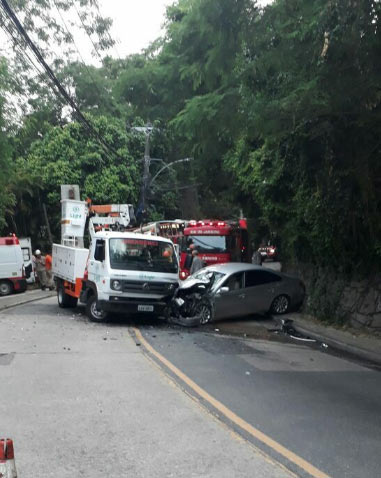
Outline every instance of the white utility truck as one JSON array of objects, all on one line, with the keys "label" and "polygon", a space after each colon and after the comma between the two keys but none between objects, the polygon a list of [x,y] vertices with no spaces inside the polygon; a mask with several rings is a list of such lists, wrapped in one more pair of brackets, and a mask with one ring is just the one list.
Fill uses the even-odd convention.
[{"label": "white utility truck", "polygon": [[[163,237],[149,236],[127,231],[133,211],[131,205],[112,205],[94,206],[89,203],[79,201],[79,190],[72,186],[61,186],[62,203],[61,244],[53,244],[53,273],[56,279],[58,303],[60,307],[76,307],[78,300],[86,304],[86,312],[90,320],[98,322],[105,321],[110,312],[129,314],[149,313],[159,316],[164,315],[168,299],[172,296],[178,285],[178,260],[174,250],[172,241]],[[89,250],[83,247],[85,227],[87,220],[91,239]]]}]

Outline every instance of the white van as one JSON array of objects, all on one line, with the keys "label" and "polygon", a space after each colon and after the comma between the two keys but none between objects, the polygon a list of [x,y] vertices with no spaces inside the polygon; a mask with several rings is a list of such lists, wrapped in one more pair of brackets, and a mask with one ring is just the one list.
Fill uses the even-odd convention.
[{"label": "white van", "polygon": [[24,263],[22,251],[18,238],[14,236],[10,236],[8,237],[0,237],[0,296],[10,295],[13,292],[25,292],[27,285],[25,276]]}]

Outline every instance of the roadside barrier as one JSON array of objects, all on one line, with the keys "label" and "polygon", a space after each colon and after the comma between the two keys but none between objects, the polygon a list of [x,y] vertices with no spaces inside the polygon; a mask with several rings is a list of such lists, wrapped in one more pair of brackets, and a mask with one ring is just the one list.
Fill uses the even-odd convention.
[{"label": "roadside barrier", "polygon": [[14,453],[13,441],[10,439],[0,439],[0,478],[17,478],[17,473],[15,464]]}]

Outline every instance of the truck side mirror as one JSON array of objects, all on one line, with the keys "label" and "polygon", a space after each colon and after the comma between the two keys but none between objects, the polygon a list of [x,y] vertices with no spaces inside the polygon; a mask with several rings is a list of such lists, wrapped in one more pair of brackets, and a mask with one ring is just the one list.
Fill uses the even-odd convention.
[{"label": "truck side mirror", "polygon": [[103,262],[105,259],[105,241],[103,240],[97,240],[96,243],[94,255],[94,259],[97,261]]}]

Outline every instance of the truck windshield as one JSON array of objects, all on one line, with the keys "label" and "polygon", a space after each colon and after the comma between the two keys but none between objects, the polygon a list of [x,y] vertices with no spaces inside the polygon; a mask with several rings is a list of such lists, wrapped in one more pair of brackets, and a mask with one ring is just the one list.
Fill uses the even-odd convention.
[{"label": "truck windshield", "polygon": [[114,239],[110,239],[110,264],[112,269],[127,270],[132,270],[177,273],[178,269],[177,259],[172,244],[166,242],[147,239],[123,238],[118,238]]},{"label": "truck windshield", "polygon": [[226,236],[212,236],[195,235],[187,237],[187,245],[188,247],[192,242],[200,253],[223,253],[227,251],[227,245]]}]

